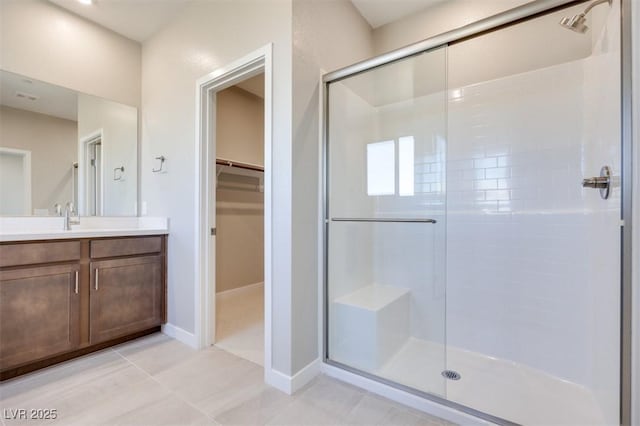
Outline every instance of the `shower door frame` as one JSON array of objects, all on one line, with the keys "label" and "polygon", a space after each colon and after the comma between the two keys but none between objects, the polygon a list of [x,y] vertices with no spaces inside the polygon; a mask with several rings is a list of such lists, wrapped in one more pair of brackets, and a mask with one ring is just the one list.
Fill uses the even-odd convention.
[{"label": "shower door frame", "polygon": [[[323,265],[323,341],[322,356],[324,363],[347,371],[474,416],[499,424],[515,424],[505,419],[499,418],[438,396],[417,390],[332,360],[328,352],[328,306],[328,254],[329,200],[328,196],[329,150],[328,141],[329,119],[329,105],[328,92],[329,84],[400,60],[510,26],[575,5],[588,2],[590,0],[537,0],[430,38],[323,75],[322,80],[322,147]],[[620,23],[621,27],[620,69],[621,83],[621,186],[622,190],[621,205],[621,274],[620,285],[621,307],[620,330],[620,424],[624,426],[631,425],[632,407],[632,351],[633,285],[632,281],[633,261],[632,251],[633,195],[633,172],[632,55],[632,0],[619,0],[621,7]]]}]

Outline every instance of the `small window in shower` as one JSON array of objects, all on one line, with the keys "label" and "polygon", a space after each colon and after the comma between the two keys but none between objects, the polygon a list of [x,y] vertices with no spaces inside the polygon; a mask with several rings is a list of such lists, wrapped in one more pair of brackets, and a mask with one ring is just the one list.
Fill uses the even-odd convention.
[{"label": "small window in shower", "polygon": [[367,194],[370,196],[391,195],[395,195],[395,144],[393,140],[386,141],[367,144]]},{"label": "small window in shower", "polygon": [[399,185],[399,196],[414,196],[414,136],[407,136],[398,138],[398,163]]}]

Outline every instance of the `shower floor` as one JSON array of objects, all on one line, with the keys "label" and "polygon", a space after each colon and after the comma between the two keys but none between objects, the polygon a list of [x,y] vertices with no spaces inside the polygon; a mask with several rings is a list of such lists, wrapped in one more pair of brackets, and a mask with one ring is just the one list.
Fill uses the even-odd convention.
[{"label": "shower floor", "polygon": [[[449,400],[504,419],[523,424],[599,425],[608,423],[593,394],[587,388],[552,376],[538,370],[509,361],[492,358],[484,355],[455,348],[446,348],[446,354],[444,345],[411,337],[384,366],[373,373],[386,379],[429,393],[444,397]],[[454,370],[462,375],[459,381],[445,380],[440,373],[447,368]]]}]

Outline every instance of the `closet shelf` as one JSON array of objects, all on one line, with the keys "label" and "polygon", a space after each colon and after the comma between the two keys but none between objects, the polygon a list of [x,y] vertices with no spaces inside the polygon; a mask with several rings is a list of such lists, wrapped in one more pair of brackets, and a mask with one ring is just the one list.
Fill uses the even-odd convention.
[{"label": "closet shelf", "polygon": [[218,165],[242,169],[251,170],[260,172],[264,172],[264,167],[259,165],[248,163],[239,162],[231,160],[220,158],[216,158],[216,164]]},{"label": "closet shelf", "polygon": [[248,163],[238,162],[226,159],[218,158],[216,160],[217,172],[216,176],[218,177],[223,173],[250,177],[258,179],[258,183],[255,189],[263,193],[264,189],[264,167],[257,165]]}]

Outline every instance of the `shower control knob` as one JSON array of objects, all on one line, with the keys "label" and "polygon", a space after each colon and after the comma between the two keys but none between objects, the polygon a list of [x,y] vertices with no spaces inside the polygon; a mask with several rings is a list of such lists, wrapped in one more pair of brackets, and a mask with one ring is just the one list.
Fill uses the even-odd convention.
[{"label": "shower control knob", "polygon": [[596,177],[587,178],[583,179],[582,184],[583,188],[592,188],[600,190],[600,194],[603,199],[607,199],[610,193],[611,177],[610,167],[604,165],[601,169],[600,176]]},{"label": "shower control knob", "polygon": [[610,179],[607,177],[593,177],[591,178],[583,179],[582,186],[586,188],[607,188],[609,185]]}]

